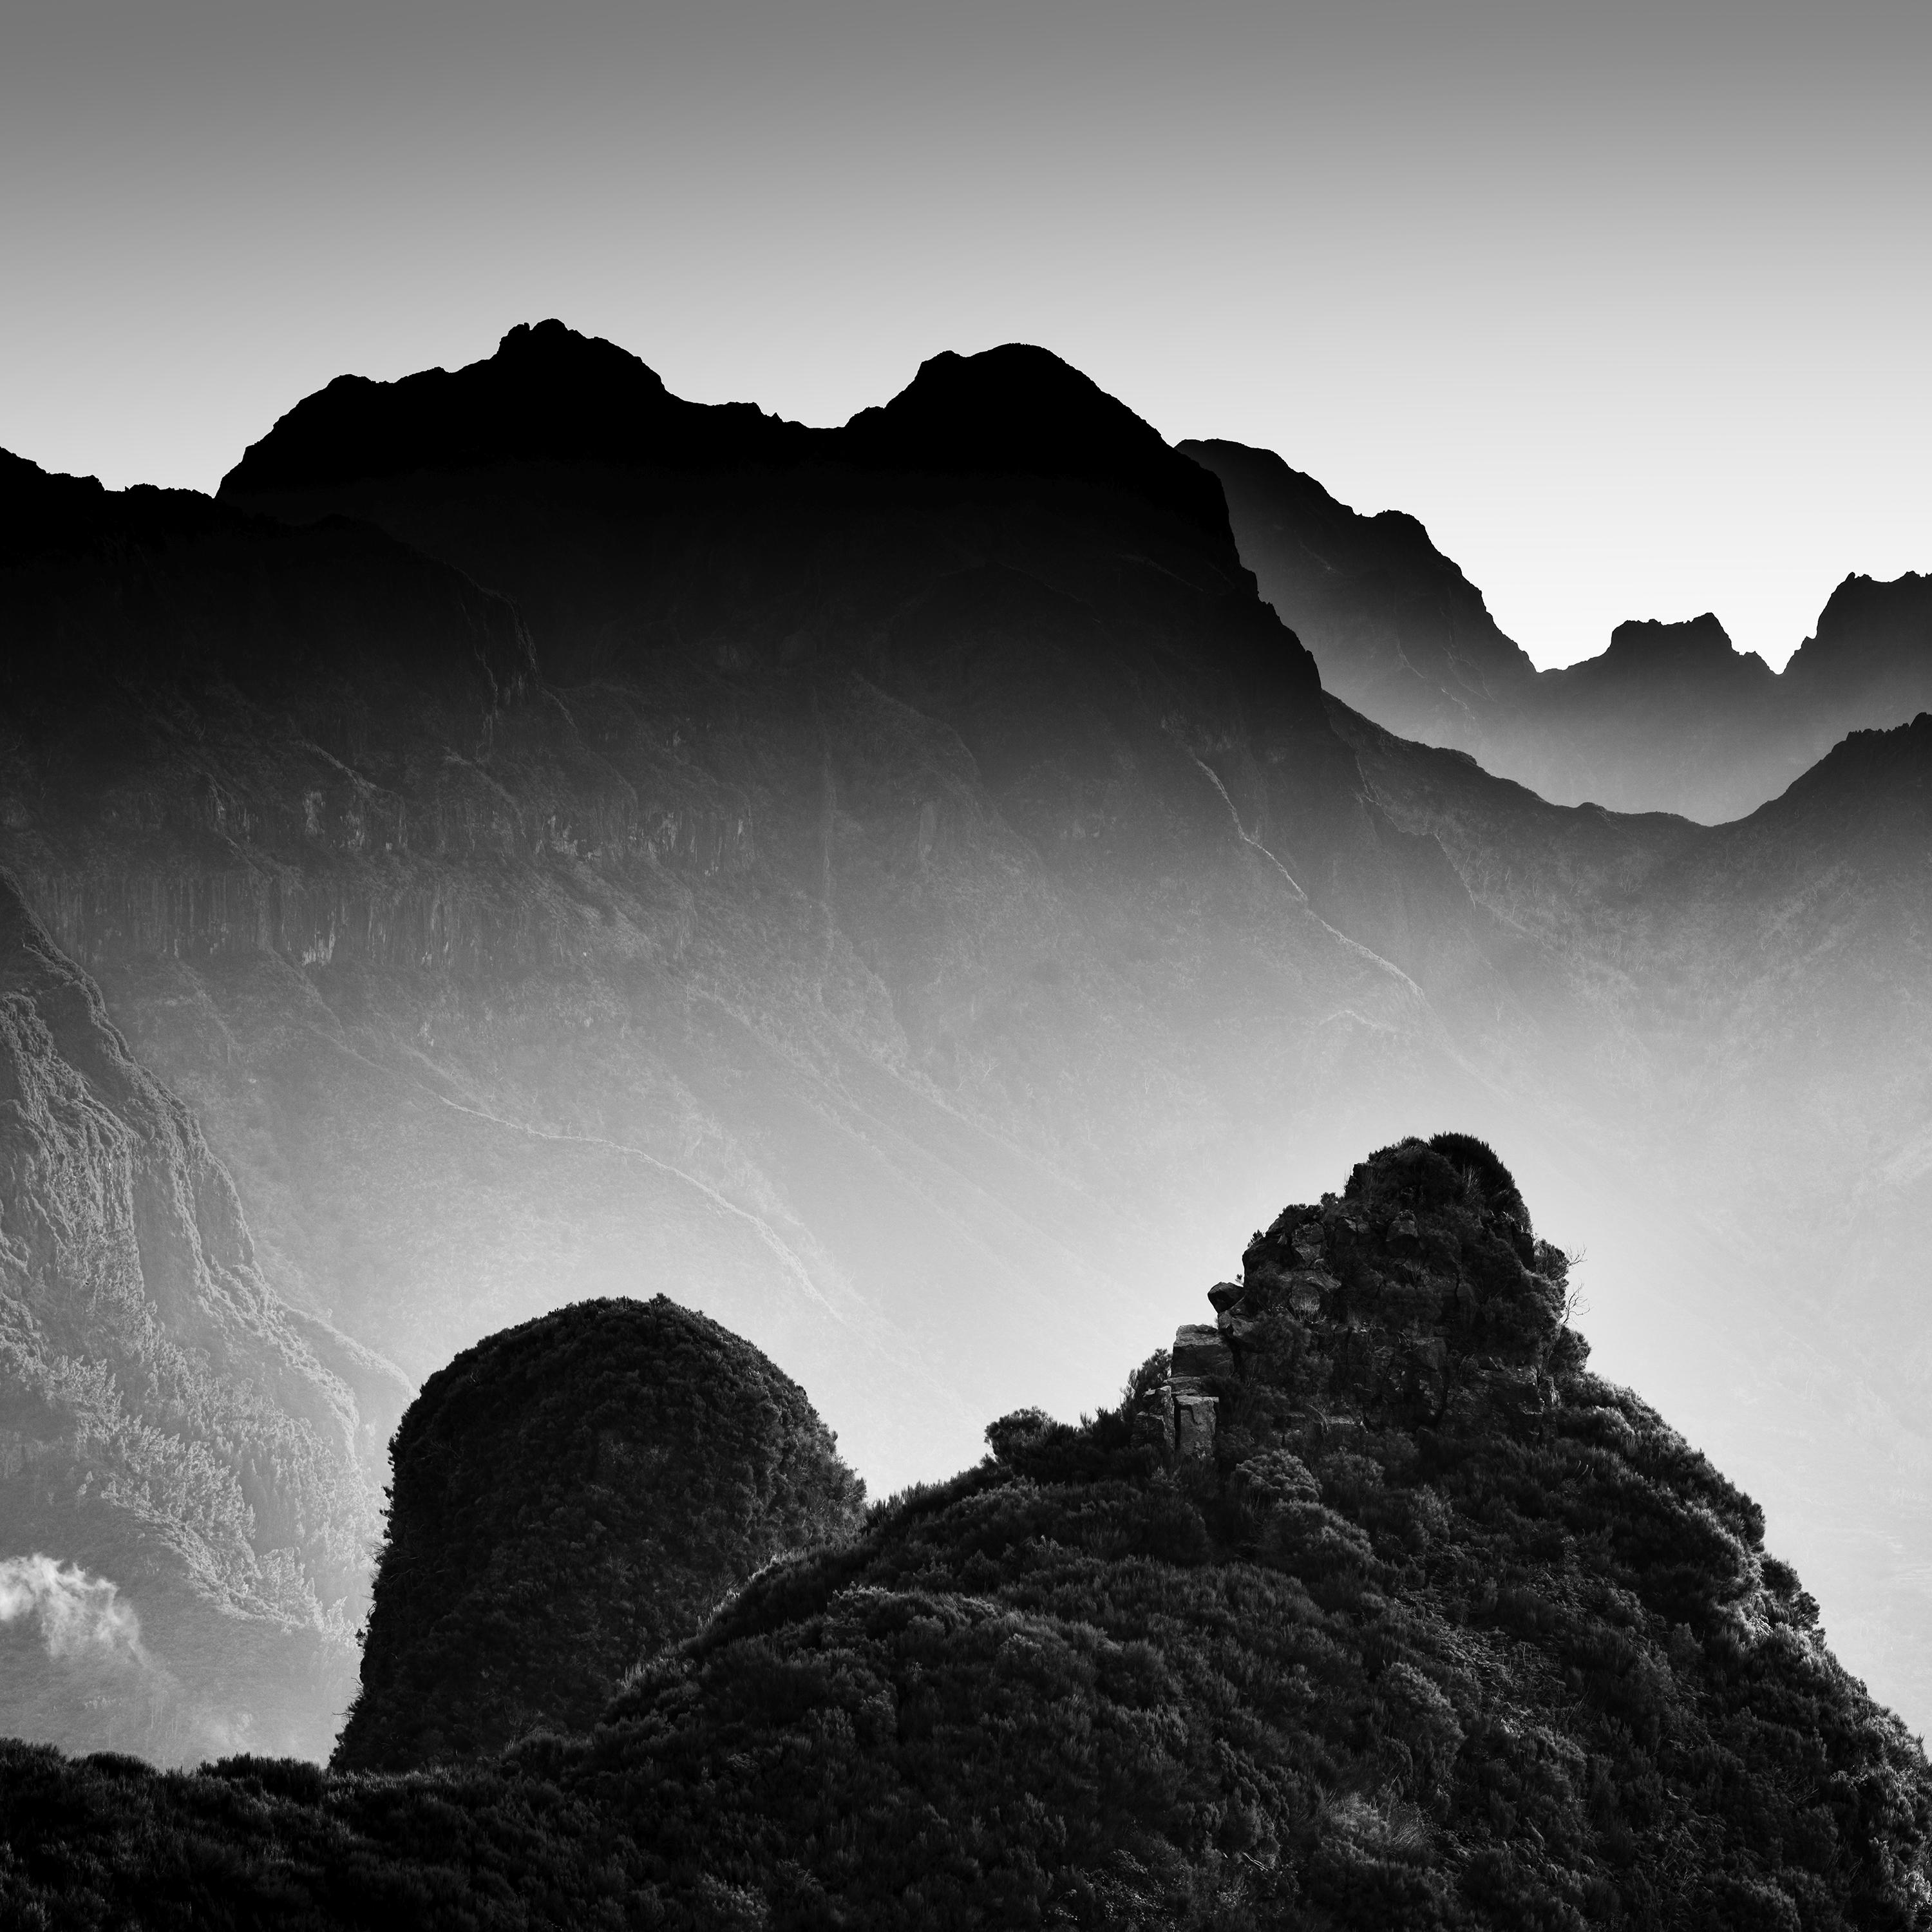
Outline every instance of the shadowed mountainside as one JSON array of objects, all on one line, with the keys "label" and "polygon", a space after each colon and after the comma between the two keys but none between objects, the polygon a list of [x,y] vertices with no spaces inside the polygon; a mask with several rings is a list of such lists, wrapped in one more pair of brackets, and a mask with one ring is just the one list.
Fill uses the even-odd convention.
[{"label": "shadowed mountainside", "polygon": [[1209,1295],[1216,1323],[1189,1325],[1132,1377],[1119,1406],[1074,1427],[1024,1411],[988,1429],[993,1454],[948,1484],[916,1489],[872,1510],[860,1534],[770,1566],[622,1690],[588,1737],[533,1736],[495,1760],[381,1780],[240,1758],[190,1778],[0,1746],[0,1826],[13,1846],[0,1900],[64,1923],[211,1915],[235,1926],[620,1924],[1358,1928],[1922,1928],[1932,1922],[1932,1777],[1920,1749],[1832,1660],[1798,1575],[1765,1548],[1762,1513],[1649,1408],[1588,1372],[1558,1250],[1537,1239],[1513,1178],[1481,1142],[1451,1134],[1390,1147],[1355,1168],[1342,1194],[1285,1210]]},{"label": "shadowed mountainside", "polygon": [[440,1760],[493,1754],[529,1731],[587,1732],[634,1665],[696,1630],[723,1596],[776,1554],[842,1537],[858,1526],[864,1495],[802,1391],[748,1342],[663,1299],[580,1304],[486,1340],[431,1377],[395,1433],[388,1523],[363,1648],[361,1687],[332,1760],[338,1769],[409,1769]]},{"label": "shadowed mountainside", "polygon": [[[862,424],[864,461],[703,474],[637,461],[406,468],[341,493],[364,524],[272,524],[232,510],[130,492],[114,538],[23,561],[2,587],[16,632],[46,642],[6,674],[11,760],[3,846],[52,926],[98,975],[140,1048],[193,1102],[233,1168],[285,1288],[426,1375],[450,1344],[585,1295],[663,1288],[716,1312],[812,1383],[860,1466],[889,1480],[960,1453],[980,1414],[1030,1393],[1090,1402],[1089,1334],[1149,1305],[1160,1270],[1281,1150],[1283,1093],[1312,1159],[1352,1126],[1336,1083],[1370,1112],[1419,1093],[1468,1098],[1474,1083],[1431,997],[1493,1016],[1515,999],[1491,931],[1429,842],[1405,840],[1362,797],[1352,757],[1328,727],[1312,664],[1264,607],[1202,502],[1211,483],[1121,409],[1040,351],[922,375],[894,409],[940,422],[933,466],[910,474],[868,466],[902,430]],[[602,350],[548,331],[561,422]],[[519,338],[488,376],[517,422],[532,344]],[[986,466],[988,424],[1046,424],[1001,472]],[[1068,476],[1093,433],[1108,482]]]},{"label": "shadowed mountainside", "polygon": [[283,1751],[325,1749],[356,1672],[352,1634],[367,1603],[367,1567],[376,1528],[375,1486],[358,1458],[376,1462],[405,1394],[395,1371],[320,1321],[284,1306],[263,1284],[233,1187],[186,1109],[133,1060],[89,979],[63,956],[0,873],[0,1616],[9,1626],[0,1725],[12,1732],[179,1760],[245,1742]]},{"label": "shadowed mountainside", "polygon": [[1221,479],[1242,554],[1267,598],[1316,656],[1328,690],[1396,736],[1469,752],[1485,767],[1562,805],[1592,801],[1617,812],[1670,811],[1713,824],[1745,816],[1782,791],[1850,730],[1902,724],[1932,705],[1932,578],[1909,574],[1889,584],[1847,577],[1781,675],[1754,654],[1736,652],[1713,614],[1682,623],[1626,622],[1599,657],[1538,674],[1526,655],[1498,630],[1479,593],[1412,518],[1395,512],[1360,516],[1271,453],[1222,441],[1180,445]]}]

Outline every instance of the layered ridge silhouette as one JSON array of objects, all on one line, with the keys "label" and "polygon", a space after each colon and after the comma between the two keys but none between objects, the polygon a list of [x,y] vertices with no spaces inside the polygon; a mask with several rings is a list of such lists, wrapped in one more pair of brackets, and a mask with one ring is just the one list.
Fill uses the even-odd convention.
[{"label": "layered ridge silhouette", "polygon": [[635,358],[543,324],[470,371],[323,392],[253,450],[218,502],[9,472],[19,537],[0,586],[10,636],[0,849],[57,942],[92,972],[138,1055],[192,1106],[242,1193],[265,1275],[281,1294],[426,1378],[456,1346],[577,1300],[664,1293],[739,1331],[803,1384],[875,1490],[963,1460],[986,1415],[1034,1402],[1071,1414],[1102,1400],[1116,1342],[1171,1328],[1170,1285],[1286,1186],[1312,1190],[1361,1146],[1451,1120],[1523,1151],[1525,1180],[1583,1248],[1604,1358],[1721,1454],[1813,1575],[1840,1652],[1908,1710],[1923,1706],[1924,1372],[1900,1315],[1927,1182],[1925,1022],[1912,948],[1927,888],[1909,862],[1918,728],[1847,746],[1850,811],[1802,787],[1740,827],[1552,806],[1454,754],[1402,742],[1322,692],[1312,659],[1256,593],[1203,470],[1043,351],[935,359],[902,398],[836,432],[676,403]]},{"label": "layered ridge silhouette", "polygon": [[1712,613],[1680,623],[1637,620],[1618,626],[1601,656],[1540,674],[1525,652],[1499,632],[1479,592],[1412,518],[1394,512],[1360,516],[1274,454],[1226,441],[1182,444],[1223,482],[1244,561],[1257,573],[1263,593],[1315,653],[1328,690],[1397,736],[1470,752],[1486,769],[1564,805],[1592,802],[1620,812],[1672,811],[1708,824],[1743,818],[1777,795],[1850,730],[1904,724],[1932,705],[1932,578],[1909,574],[1888,584],[1849,575],[1780,674],[1755,654],[1737,652]]}]

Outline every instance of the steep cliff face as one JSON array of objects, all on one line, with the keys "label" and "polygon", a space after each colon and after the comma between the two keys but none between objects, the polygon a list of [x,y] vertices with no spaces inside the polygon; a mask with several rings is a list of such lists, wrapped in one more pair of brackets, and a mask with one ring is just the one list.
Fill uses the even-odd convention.
[{"label": "steep cliff face", "polygon": [[352,1633],[362,1614],[376,1517],[372,1463],[400,1407],[400,1377],[327,1324],[284,1307],[263,1282],[232,1185],[185,1108],[133,1060],[90,980],[59,952],[8,877],[0,874],[0,1540],[7,1576],[0,1610],[12,1628],[2,1725],[9,1731],[178,1758],[242,1741],[311,1751],[326,1743],[354,1668]]},{"label": "steep cliff face", "polygon": [[1834,1660],[1798,1576],[1768,1550],[1757,1507],[1640,1399],[1588,1373],[1561,1252],[1537,1237],[1514,1178],[1482,1141],[1448,1133],[1390,1146],[1355,1167],[1341,1192],[1288,1208],[1256,1237],[1205,1312],[1133,1376],[1119,1406],[1073,1426],[1029,1410],[992,1425],[990,1457],[873,1510],[860,1535],[767,1565],[686,1642],[654,1658],[580,1738],[532,1736],[495,1760],[376,1780],[242,1758],[189,1780],[0,1754],[0,1822],[16,1846],[0,1897],[55,1916],[220,1911],[229,1923],[510,1924],[768,1925],[1415,1928],[1923,1928],[1932,1923],[1932,1777],[1921,1748]]},{"label": "steep cliff face", "polygon": [[[665,1293],[718,1316],[802,1380],[875,1487],[951,1465],[977,1440],[977,1418],[1034,1401],[1076,1414],[1106,1394],[1094,1334],[1159,1331],[1164,1286],[1291,1184],[1310,1187],[1355,1148],[1454,1118],[1508,1144],[1589,1253],[1603,1342],[1621,1377],[1658,1388],[1746,1474],[1820,1574],[1850,1653],[1897,1697],[1917,1683],[1912,1550],[1892,1553],[1887,1484],[1922,1488],[1912,1415],[1872,1396],[1856,1339],[1804,1312],[1846,1264],[1856,1166],[1802,1144],[1851,1087],[1808,1088],[1804,1009],[1772,1000],[1752,1068],[1774,1076],[1762,1118],[1713,1054],[1733,1033],[1714,1000],[1790,965],[1775,910],[1697,928],[1672,896],[1716,835],[1682,820],[1553,808],[1451,754],[1407,748],[1322,698],[1310,657],[1261,602],[1185,457],[1042,352],[944,359],[850,431],[805,431],[674,403],[635,358],[545,326],[466,371],[312,398],[251,454],[226,504],[14,475],[19,537],[0,578],[0,616],[31,647],[0,662],[0,846],[60,942],[93,971],[136,1051],[194,1109],[240,1187],[267,1270],[290,1296],[427,1377],[457,1346],[577,1298]],[[1778,890],[1822,906],[1838,861],[1818,844]],[[1471,658],[1499,692],[1514,648],[1493,638]],[[1852,975],[1808,980],[1835,1028]],[[1394,519],[1387,568],[1426,541]]]},{"label": "steep cliff face", "polygon": [[496,1752],[538,1726],[555,1734],[588,1731],[628,1672],[658,1650],[694,1633],[723,1597],[775,1555],[846,1537],[858,1526],[864,1494],[802,1390],[742,1339],[663,1298],[583,1303],[488,1339],[430,1378],[396,1432],[386,1538],[375,1577],[358,1694],[334,1756],[337,1768],[398,1770]]},{"label": "steep cliff face", "polygon": [[1410,518],[1354,513],[1272,454],[1225,442],[1181,445],[1222,480],[1242,554],[1271,604],[1314,652],[1329,692],[1396,736],[1469,752],[1486,769],[1562,805],[1591,802],[1619,812],[1676,812],[1708,824],[1742,818],[1781,792],[1850,730],[1899,725],[1932,704],[1932,580],[1908,575],[1888,584],[1848,577],[1781,676],[1754,655],[1736,652],[1713,615],[1681,623],[1621,624],[1600,656],[1538,674],[1522,650],[1498,632],[1480,596]]},{"label": "steep cliff face", "polygon": [[1517,716],[1538,680],[1533,661],[1498,628],[1479,590],[1433,545],[1420,523],[1397,512],[1365,517],[1338,502],[1315,479],[1294,470],[1274,453],[1220,440],[1179,445],[1221,481],[1244,562],[1256,574],[1262,592],[1316,658],[1326,690],[1402,736],[1466,749],[1488,763],[1492,739]]}]

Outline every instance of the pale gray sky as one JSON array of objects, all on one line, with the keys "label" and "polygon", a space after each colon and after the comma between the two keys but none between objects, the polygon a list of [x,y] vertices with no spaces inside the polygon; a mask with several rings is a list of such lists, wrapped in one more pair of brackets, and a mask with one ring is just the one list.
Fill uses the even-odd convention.
[{"label": "pale gray sky", "polygon": [[680,392],[832,423],[893,392],[932,352],[1033,340],[1075,362],[1171,436],[1222,435],[1274,448],[1358,506],[1412,510],[1486,591],[1502,625],[1546,664],[1599,650],[1618,620],[1717,610],[1738,640],[1781,663],[1846,571],[1932,570],[1932,8],[1919,3],[1800,8],[1738,0],[1533,5],[1494,0],[1297,7],[1044,4],[501,7],[352,0],[293,7],[75,3],[8,14],[0,49],[0,443],[52,467],[208,488],[284,408],[344,370],[386,376],[486,354],[508,325],[551,314],[634,350]]}]

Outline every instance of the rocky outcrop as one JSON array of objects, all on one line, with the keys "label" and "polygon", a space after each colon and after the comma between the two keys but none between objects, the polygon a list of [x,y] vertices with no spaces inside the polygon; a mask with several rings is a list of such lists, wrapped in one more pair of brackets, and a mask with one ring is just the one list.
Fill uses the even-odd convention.
[{"label": "rocky outcrop", "polygon": [[864,1494],[804,1394],[756,1349],[714,1323],[662,1299],[581,1303],[477,1344],[428,1381],[395,1434],[387,1540],[376,1570],[358,1694],[334,1754],[338,1768],[393,1770],[494,1753],[535,1727],[562,1733],[588,1730],[633,1666],[695,1630],[722,1597],[776,1554],[846,1535],[857,1527]]},{"label": "rocky outcrop", "polygon": [[[0,1726],[78,1746],[91,1742],[177,1758],[244,1739],[290,1750],[324,1745],[353,1669],[352,1633],[365,1601],[367,1554],[376,1528],[375,1486],[360,1458],[373,1462],[406,1391],[395,1370],[317,1318],[286,1308],[264,1282],[233,1186],[188,1112],[132,1058],[92,982],[58,950],[9,877],[0,872],[0,1558],[46,1564],[26,1588],[43,1626],[10,1660]],[[106,1644],[128,1678],[104,1693],[80,1664]],[[104,1637],[90,1646],[68,1642],[54,1613],[64,1605]]]},{"label": "rocky outcrop", "polygon": [[1454,1409],[1467,1427],[1486,1402],[1500,1402],[1510,1414],[1530,1413],[1552,1399],[1552,1366],[1581,1366],[1580,1342],[1564,1327],[1568,1259],[1534,1237],[1515,1186],[1484,1142],[1448,1133],[1391,1148],[1357,1168],[1344,1194],[1286,1210],[1245,1252],[1242,1282],[1218,1284],[1208,1292],[1216,1323],[1183,1325],[1168,1354],[1167,1377],[1139,1400],[1136,1433],[1177,1468],[1214,1467],[1219,1408],[1256,1376],[1324,1412],[1364,1417],[1372,1424],[1442,1424]]}]

